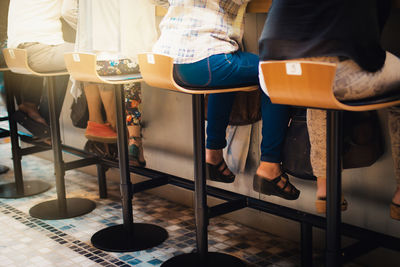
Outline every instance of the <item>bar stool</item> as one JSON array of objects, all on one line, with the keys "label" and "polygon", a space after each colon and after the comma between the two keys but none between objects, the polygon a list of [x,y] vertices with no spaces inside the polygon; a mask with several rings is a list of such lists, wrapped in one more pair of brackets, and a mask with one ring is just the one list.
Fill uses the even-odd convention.
[{"label": "bar stool", "polygon": [[235,88],[205,90],[204,88],[185,88],[180,86],[174,81],[173,74],[173,59],[168,56],[150,53],[138,55],[140,70],[146,83],[151,86],[190,94],[192,95],[193,140],[194,150],[194,169],[195,191],[195,209],[197,252],[184,254],[176,256],[164,262],[161,266],[165,267],[180,266],[202,266],[206,267],[215,266],[227,266],[232,267],[241,266],[245,266],[244,262],[233,256],[226,254],[208,251],[208,236],[207,229],[210,217],[210,212],[207,205],[206,192],[206,176],[205,153],[204,102],[204,94],[221,93],[240,91],[248,91],[257,90],[259,86],[251,86]]},{"label": "bar stool", "polygon": [[148,181],[142,182],[133,186],[130,180],[130,175],[127,144],[127,135],[125,115],[125,101],[123,85],[128,83],[137,82],[141,82],[142,78],[140,74],[134,74],[110,76],[99,76],[96,70],[96,55],[84,53],[67,53],[64,57],[68,71],[75,80],[82,81],[115,85],[117,127],[118,141],[118,149],[120,176],[120,187],[122,200],[123,218],[123,224],[108,227],[97,232],[92,236],[91,241],[94,246],[100,249],[108,251],[121,252],[136,251],[148,249],[158,245],[168,238],[168,232],[164,229],[158,226],[152,224],[138,223],[133,222],[132,202],[133,192],[143,191],[134,189],[134,187],[140,188],[144,184],[149,185],[142,190],[149,189],[163,184],[152,185]]},{"label": "bar stool", "polygon": [[[40,203],[32,207],[29,211],[31,216],[41,219],[65,219],[83,215],[92,211],[96,206],[94,202],[90,200],[79,198],[66,198],[64,174],[66,170],[79,167],[95,164],[94,160],[82,159],[74,162],[77,164],[63,163],[61,140],[60,135],[60,128],[55,105],[56,100],[55,95],[54,76],[69,75],[64,71],[60,72],[40,73],[36,72],[29,67],[27,59],[27,51],[24,49],[9,49],[3,49],[3,53],[7,64],[11,71],[16,73],[30,75],[40,76],[45,78],[49,102],[51,138],[54,161],[54,166],[56,178],[57,199]],[[13,99],[9,99],[9,105],[12,109],[13,105]],[[17,142],[11,144],[18,146],[18,141],[14,140]],[[15,131],[14,135],[17,136]],[[14,128],[16,130],[16,124]]]},{"label": "bar stool", "polygon": [[4,72],[4,83],[6,95],[6,105],[8,113],[8,117],[3,118],[8,119],[9,123],[9,130],[7,134],[4,130],[1,137],[10,136],[11,142],[12,157],[13,161],[14,176],[15,182],[0,185],[0,198],[19,198],[39,194],[46,191],[50,188],[50,184],[44,182],[39,180],[23,181],[22,171],[21,164],[21,156],[19,147],[18,138],[17,125],[15,121],[9,118],[15,111],[13,94],[10,91],[7,85],[7,76],[10,70],[7,68],[0,68],[0,72]]},{"label": "bar stool", "polygon": [[336,64],[316,62],[291,60],[289,61],[266,61],[260,63],[261,72],[272,103],[323,109],[327,111],[327,210],[326,217],[327,221],[326,230],[326,266],[331,267],[342,266],[341,255],[341,188],[342,136],[342,111],[358,111],[375,110],[400,104],[400,89],[390,95],[363,100],[351,101],[339,101],[335,98],[332,88],[336,72]]}]

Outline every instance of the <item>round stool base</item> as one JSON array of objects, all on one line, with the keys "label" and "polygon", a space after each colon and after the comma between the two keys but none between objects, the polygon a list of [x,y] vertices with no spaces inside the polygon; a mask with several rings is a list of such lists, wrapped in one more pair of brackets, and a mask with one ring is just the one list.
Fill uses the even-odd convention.
[{"label": "round stool base", "polygon": [[208,252],[207,257],[207,262],[203,263],[200,259],[199,254],[195,253],[182,254],[174,257],[161,264],[161,267],[174,267],[178,266],[193,267],[219,267],[223,266],[236,267],[244,267],[247,265],[243,261],[236,257],[226,254],[215,252]]},{"label": "round stool base", "polygon": [[23,192],[17,192],[17,188],[15,183],[1,184],[0,187],[0,198],[20,198],[34,195],[39,194],[48,190],[51,186],[48,184],[44,182],[40,181],[24,181],[23,184]]},{"label": "round stool base", "polygon": [[33,217],[41,219],[50,220],[64,219],[71,218],[83,215],[88,213],[92,211],[96,206],[94,202],[90,200],[78,198],[70,198],[66,200],[66,211],[61,211],[58,205],[58,201],[57,199],[40,203],[36,205],[29,210],[29,214]]},{"label": "round stool base", "polygon": [[105,251],[116,252],[130,252],[144,250],[149,249],[158,245],[168,238],[168,232],[164,229],[156,225],[139,223],[133,223],[133,232],[129,233],[124,227],[124,225],[117,225],[106,228],[99,231],[94,234],[91,239],[91,243],[97,248]]}]

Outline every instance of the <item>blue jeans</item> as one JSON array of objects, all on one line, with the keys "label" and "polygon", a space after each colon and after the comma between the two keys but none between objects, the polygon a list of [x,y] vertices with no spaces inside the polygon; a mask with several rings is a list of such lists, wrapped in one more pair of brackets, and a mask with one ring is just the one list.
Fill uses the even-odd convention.
[{"label": "blue jeans", "polygon": [[[231,54],[217,54],[196,62],[188,64],[176,64],[174,68],[174,77],[177,83],[184,87],[211,88],[227,88],[259,84],[258,71],[259,57],[254,54],[239,51]],[[266,95],[262,94],[261,104],[263,125],[262,130],[263,139],[261,145],[261,161],[281,163],[281,150],[286,132],[289,118],[288,106],[272,104]],[[208,118],[206,147],[209,149],[223,149],[226,145],[226,130],[236,94],[235,92],[226,93],[210,94],[208,100]]]}]

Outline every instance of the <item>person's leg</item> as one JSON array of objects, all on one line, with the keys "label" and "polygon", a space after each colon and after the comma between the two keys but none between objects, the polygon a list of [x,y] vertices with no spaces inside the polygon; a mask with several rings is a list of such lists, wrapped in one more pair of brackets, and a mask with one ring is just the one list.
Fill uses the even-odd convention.
[{"label": "person's leg", "polygon": [[130,165],[144,167],[146,163],[144,156],[142,141],[141,128],[141,110],[140,106],[141,100],[141,83],[134,83],[125,85],[125,97],[126,101],[125,105],[126,109],[126,120],[129,137],[128,149],[129,153],[129,159]]},{"label": "person's leg", "polygon": [[[117,134],[115,130],[115,102],[114,91],[112,90],[112,86],[105,86],[108,88],[105,89],[103,84],[92,84],[88,83],[90,84],[85,84],[84,89],[88,105],[89,119],[87,127],[85,133],[85,137],[90,140],[99,142],[110,143],[115,143],[117,139]],[[112,119],[114,122],[114,129],[110,123],[105,123],[101,112],[102,100],[105,107],[106,113],[114,114],[114,117]],[[110,118],[112,115],[107,114],[107,118]]]},{"label": "person's leg", "polygon": [[[328,61],[338,63],[336,75],[333,87],[334,94],[340,100],[350,100],[361,99],[373,96],[383,95],[397,89],[400,85],[400,74],[398,70],[400,67],[400,59],[389,53],[387,53],[386,61],[382,69],[374,73],[367,72],[361,69],[354,61],[348,60],[340,62],[334,58],[313,58],[310,60],[321,61]],[[326,112],[310,109],[307,114],[307,121],[311,147],[310,154],[313,171],[315,176],[317,176],[317,198],[324,198],[326,195]],[[393,200],[397,199],[397,191]],[[390,116],[393,120],[395,116]],[[343,210],[345,205],[341,205]],[[396,140],[395,136],[392,140]]]},{"label": "person's leg", "polygon": [[[258,84],[258,67],[259,59],[257,55],[244,52],[238,52],[230,54],[221,54],[215,55],[195,63],[176,65],[174,75],[179,85],[203,88],[209,88],[234,87]],[[223,157],[222,150],[226,145],[226,130],[236,93],[224,93],[220,94],[210,94],[208,99],[207,124],[206,162],[215,166],[220,163],[219,170],[223,170],[224,175],[232,175],[230,171],[223,162]]]},{"label": "person's leg", "polygon": [[272,104],[268,96],[263,93],[261,99],[262,121],[261,161],[256,173],[258,177],[270,181],[277,179],[278,183],[277,184],[280,188],[284,188],[284,191],[296,198],[299,194],[291,184],[289,184],[285,187],[288,178],[284,175],[282,177],[281,162],[281,154],[282,148],[288,125],[289,117],[289,106]]},{"label": "person's leg", "polygon": [[105,110],[107,123],[108,122],[110,124],[112,129],[116,131],[116,110],[115,101],[114,86],[110,85],[103,85],[99,87],[100,97]]},{"label": "person's leg", "polygon": [[89,121],[96,122],[94,123],[104,124],[103,118],[101,112],[101,100],[99,91],[98,86],[97,84],[87,83],[89,84],[85,84],[84,88],[84,92],[86,96],[88,106],[89,116]]},{"label": "person's leg", "polygon": [[24,45],[23,49],[26,49],[28,54],[28,63],[30,67],[34,70],[38,72],[44,72],[61,71],[66,69],[64,58],[64,53],[68,52],[72,52],[74,49],[74,43],[65,43],[58,45],[52,46],[39,43],[29,43],[28,45]]},{"label": "person's leg", "polygon": [[396,188],[394,194],[392,198],[391,213],[391,217],[394,219],[400,220],[400,107],[392,107],[388,109],[388,122],[389,130],[391,141],[392,155],[393,161],[396,180]]}]

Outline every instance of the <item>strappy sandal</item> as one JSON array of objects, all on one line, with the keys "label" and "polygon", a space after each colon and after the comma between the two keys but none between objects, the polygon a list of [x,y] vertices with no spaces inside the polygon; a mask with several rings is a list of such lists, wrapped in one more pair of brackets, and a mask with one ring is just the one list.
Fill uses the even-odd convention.
[{"label": "strappy sandal", "polygon": [[142,144],[141,137],[129,137],[130,140],[134,140],[134,143],[128,145],[129,163],[131,165],[137,167],[145,167],[146,165],[146,161],[140,159],[143,158],[143,149]]},{"label": "strappy sandal", "polygon": [[18,110],[17,109],[12,116],[13,119],[22,126],[30,132],[34,137],[38,139],[49,138],[50,136],[50,130],[49,126],[48,126],[36,121],[28,116],[25,112]]},{"label": "strappy sandal", "polygon": [[390,206],[390,214],[391,218],[396,220],[400,220],[400,204],[397,204],[392,202]]},{"label": "strappy sandal", "polygon": [[[253,180],[253,190],[266,195],[273,195],[289,200],[294,200],[298,198],[301,192],[292,185],[289,181],[289,179],[286,173],[283,173],[270,181],[265,178],[256,174]],[[282,180],[282,176],[286,181],[282,188],[277,184]],[[288,191],[284,191],[288,187],[291,189]]]},{"label": "strappy sandal", "polygon": [[[228,167],[223,158],[218,164],[214,165],[215,164],[206,163],[207,173],[207,177],[209,180],[226,183],[233,183],[235,179],[235,175],[231,172],[225,176],[224,171],[228,169]],[[223,167],[221,170],[219,169]]]},{"label": "strappy sandal", "polygon": [[[316,205],[316,212],[320,214],[326,214],[326,197],[318,197],[315,203]],[[343,211],[347,210],[348,204],[348,203],[344,197],[342,195],[341,204],[341,211]]]}]

